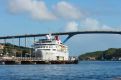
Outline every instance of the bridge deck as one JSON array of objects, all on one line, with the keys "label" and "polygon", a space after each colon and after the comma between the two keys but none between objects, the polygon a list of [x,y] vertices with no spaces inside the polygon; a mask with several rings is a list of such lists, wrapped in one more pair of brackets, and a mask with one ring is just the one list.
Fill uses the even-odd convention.
[{"label": "bridge deck", "polygon": [[[75,32],[63,32],[53,33],[50,34],[54,35],[70,35],[83,34],[121,34],[121,31],[77,31]],[[39,37],[47,35],[48,33],[44,34],[28,34],[22,35],[8,36],[1,36],[0,39],[6,39],[19,38],[32,37]]]}]

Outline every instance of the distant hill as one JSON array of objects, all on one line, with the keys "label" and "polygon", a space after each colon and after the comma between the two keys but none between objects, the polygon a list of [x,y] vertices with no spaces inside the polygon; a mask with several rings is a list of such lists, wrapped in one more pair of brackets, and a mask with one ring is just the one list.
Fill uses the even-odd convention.
[{"label": "distant hill", "polygon": [[86,53],[79,56],[79,60],[121,60],[121,48],[109,48],[108,50],[102,51],[98,51]]}]

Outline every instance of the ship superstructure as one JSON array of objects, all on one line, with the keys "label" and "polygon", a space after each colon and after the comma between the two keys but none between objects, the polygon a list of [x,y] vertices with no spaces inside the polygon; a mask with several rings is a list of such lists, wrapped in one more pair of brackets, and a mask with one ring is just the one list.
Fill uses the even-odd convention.
[{"label": "ship superstructure", "polygon": [[54,60],[68,60],[69,56],[68,49],[68,47],[62,43],[58,36],[56,36],[52,37],[50,33],[49,35],[46,35],[46,39],[41,39],[38,41],[34,43],[34,49],[35,49],[34,53],[36,56],[37,57],[41,58],[41,60],[51,60],[49,61]]}]

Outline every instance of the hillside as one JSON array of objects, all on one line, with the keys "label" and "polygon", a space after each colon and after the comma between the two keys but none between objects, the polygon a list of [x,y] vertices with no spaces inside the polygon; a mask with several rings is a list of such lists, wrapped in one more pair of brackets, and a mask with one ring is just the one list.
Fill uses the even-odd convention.
[{"label": "hillside", "polygon": [[82,60],[120,60],[121,58],[121,48],[109,48],[108,50],[102,51],[98,51],[86,53],[79,56],[79,59]]},{"label": "hillside", "polygon": [[0,49],[0,55],[14,56],[20,57],[21,56],[26,57],[24,56],[29,56],[30,54],[33,50],[32,48],[20,46],[15,45],[8,43],[5,44],[1,43],[0,44],[1,45],[3,46],[3,49]]}]

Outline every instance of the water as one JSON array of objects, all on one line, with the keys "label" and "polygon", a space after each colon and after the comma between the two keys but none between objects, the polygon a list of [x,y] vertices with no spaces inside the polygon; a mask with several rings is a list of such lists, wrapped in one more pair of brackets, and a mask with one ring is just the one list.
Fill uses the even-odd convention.
[{"label": "water", "polygon": [[69,64],[51,65],[47,64],[45,65],[0,65],[0,80],[121,80],[121,62],[117,61],[107,61],[103,62],[99,61],[83,61],[78,64]]}]

